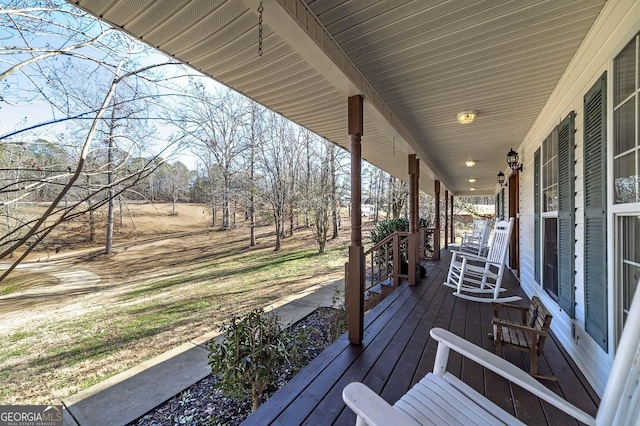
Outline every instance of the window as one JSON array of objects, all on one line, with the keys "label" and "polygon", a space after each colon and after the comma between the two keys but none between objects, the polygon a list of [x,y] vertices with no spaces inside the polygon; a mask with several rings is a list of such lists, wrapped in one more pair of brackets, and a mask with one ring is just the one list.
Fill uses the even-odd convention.
[{"label": "window", "polygon": [[619,285],[621,289],[620,296],[620,302],[618,336],[619,337],[630,308],[631,302],[640,278],[640,216],[618,216],[617,224],[618,226],[618,239],[620,246],[618,250],[620,262],[619,267]]},{"label": "window", "polygon": [[639,201],[638,180],[639,173],[638,168],[638,139],[637,135],[638,121],[638,68],[637,64],[638,58],[638,36],[614,59],[614,153],[614,195],[616,204],[627,203],[634,203]]},{"label": "window", "polygon": [[544,140],[542,147],[543,158],[542,167],[542,187],[543,203],[542,207],[544,212],[557,212],[558,208],[558,135],[557,128]]},{"label": "window", "polygon": [[[540,193],[541,199],[534,203],[535,214],[540,216],[540,225],[534,221],[536,244],[536,249],[541,246],[541,275],[536,269],[536,279],[541,278],[543,288],[571,318],[575,318],[575,169],[574,112],[570,112],[542,143],[541,151],[534,154],[534,175],[541,180],[540,185],[534,184],[534,194]],[[536,254],[536,261],[539,261],[540,256]]]},{"label": "window", "polygon": [[544,243],[543,262],[543,287],[556,301],[558,297],[558,255],[557,232],[557,217],[549,217],[544,219],[544,230],[543,239]]},{"label": "window", "polygon": [[542,182],[541,186],[542,192],[542,259],[543,266],[542,285],[549,295],[557,301],[558,295],[558,252],[557,247],[558,243],[557,234],[558,188],[558,133],[556,128],[552,132],[543,142],[542,147],[542,167],[541,174]]},{"label": "window", "polygon": [[640,78],[640,33],[620,52],[613,62],[613,136],[612,147],[614,181],[613,185],[615,229],[614,235],[615,283],[614,291],[616,295],[615,314],[615,322],[616,337],[619,338],[640,274],[640,194],[639,187],[640,165],[639,116]]}]

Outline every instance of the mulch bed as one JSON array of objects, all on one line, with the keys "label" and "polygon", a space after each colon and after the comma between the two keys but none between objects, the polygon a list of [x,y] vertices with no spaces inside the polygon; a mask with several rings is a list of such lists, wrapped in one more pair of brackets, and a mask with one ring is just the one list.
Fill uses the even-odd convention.
[{"label": "mulch bed", "polygon": [[[130,424],[128,426],[187,425],[200,425],[204,424],[227,425],[238,425],[251,414],[251,401],[249,397],[239,400],[227,397],[220,392],[215,390],[216,375],[209,375]],[[292,326],[292,331],[296,332],[301,329],[306,329],[308,342],[298,365],[286,365],[278,372],[276,380],[269,386],[263,395],[265,400],[283,386],[302,368],[332,343],[334,337],[331,332],[338,320],[340,314],[340,310],[329,308],[320,308]]]}]

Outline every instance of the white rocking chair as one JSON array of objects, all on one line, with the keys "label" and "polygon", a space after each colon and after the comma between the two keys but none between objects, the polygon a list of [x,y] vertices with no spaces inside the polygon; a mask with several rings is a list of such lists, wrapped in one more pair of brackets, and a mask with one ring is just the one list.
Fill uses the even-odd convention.
[{"label": "white rocking chair", "polygon": [[612,425],[640,425],[640,285],[635,293],[604,393],[595,418],[565,400],[521,369],[499,357],[443,329],[435,328],[430,331],[430,336],[439,342],[433,370],[392,406],[362,383],[351,383],[343,389],[343,400],[358,416],[356,425],[392,425],[396,426],[434,424],[523,424],[519,420],[497,406],[456,377],[446,371],[448,356],[451,349],[489,369],[587,425],[605,426]]},{"label": "white rocking chair", "polygon": [[457,290],[453,294],[458,297],[473,301],[484,302],[512,302],[522,299],[518,296],[500,297],[500,293],[506,291],[501,285],[506,265],[506,256],[515,218],[510,218],[509,222],[501,221],[496,223],[492,242],[486,256],[482,256],[454,251],[453,252],[447,280],[443,284]]},{"label": "white rocking chair", "polygon": [[473,221],[473,227],[472,232],[464,234],[458,250],[463,253],[468,253],[481,256],[486,254],[492,223],[490,220],[483,220],[477,219]]}]

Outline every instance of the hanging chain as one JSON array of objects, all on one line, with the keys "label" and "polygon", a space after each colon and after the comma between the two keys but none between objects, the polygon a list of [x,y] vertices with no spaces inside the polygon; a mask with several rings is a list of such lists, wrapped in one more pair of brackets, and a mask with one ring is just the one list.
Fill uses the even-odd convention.
[{"label": "hanging chain", "polygon": [[258,30],[258,55],[261,57],[263,54],[262,41],[263,43],[263,15],[262,17],[263,11],[263,6],[261,1],[260,4],[258,8],[259,15]]}]

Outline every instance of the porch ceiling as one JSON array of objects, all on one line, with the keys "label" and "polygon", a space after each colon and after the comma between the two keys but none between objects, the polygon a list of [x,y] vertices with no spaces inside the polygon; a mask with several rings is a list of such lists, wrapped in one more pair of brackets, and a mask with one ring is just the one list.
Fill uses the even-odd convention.
[{"label": "porch ceiling", "polygon": [[[263,57],[258,56],[258,0],[156,0],[68,0],[73,3],[313,131],[347,148],[346,98],[357,93],[365,96],[365,130],[362,153],[366,160],[403,179],[407,177],[407,154],[416,153],[422,161],[420,189],[433,194],[433,179],[440,179],[445,187],[457,195],[494,193],[497,171],[504,170],[507,150],[520,144],[603,7],[605,0],[434,1],[430,0],[263,0]],[[469,125],[458,125],[456,113],[469,110],[478,110],[476,121]],[[465,168],[464,160],[475,159],[477,167]],[[478,180],[473,185],[467,181],[471,176]],[[468,191],[471,186],[478,188],[475,193]]]}]

